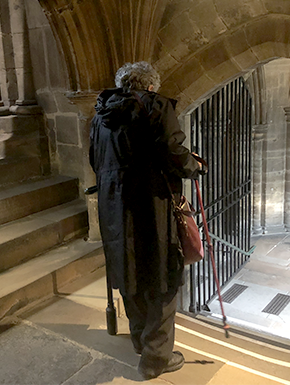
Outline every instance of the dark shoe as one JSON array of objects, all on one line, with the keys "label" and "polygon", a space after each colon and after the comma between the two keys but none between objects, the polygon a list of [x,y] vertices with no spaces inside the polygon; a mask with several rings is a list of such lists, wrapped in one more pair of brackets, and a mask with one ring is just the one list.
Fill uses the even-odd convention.
[{"label": "dark shoe", "polygon": [[162,371],[162,373],[177,371],[183,367],[185,361],[184,357],[182,353],[178,351],[176,351],[172,353],[172,356],[167,365]]},{"label": "dark shoe", "polygon": [[167,365],[160,371],[160,369],[157,373],[155,369],[154,371],[154,368],[149,368],[143,369],[139,364],[138,371],[142,376],[145,380],[149,380],[155,378],[164,373],[176,371],[182,368],[185,362],[184,357],[182,353],[178,351],[174,351],[176,352],[172,352],[172,356]]}]

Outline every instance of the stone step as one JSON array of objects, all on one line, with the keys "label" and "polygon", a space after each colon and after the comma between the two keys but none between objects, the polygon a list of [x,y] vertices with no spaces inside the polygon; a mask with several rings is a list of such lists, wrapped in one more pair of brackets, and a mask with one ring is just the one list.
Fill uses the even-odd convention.
[{"label": "stone step", "polygon": [[76,200],[71,202],[51,208],[15,221],[0,226],[0,272],[6,270],[32,258],[55,246],[74,238],[87,234],[88,228],[87,208],[85,202],[80,200]]},{"label": "stone step", "polygon": [[42,163],[40,157],[26,157],[18,158],[16,157],[12,159],[8,158],[0,159],[0,186],[3,186],[15,183],[20,183],[27,180],[39,177],[43,175],[42,168]]},{"label": "stone step", "polygon": [[44,134],[45,128],[44,124],[43,115],[15,115],[1,116],[0,119],[1,123],[1,127],[0,134],[12,134],[25,135],[29,134],[33,132],[39,135]]},{"label": "stone step", "polygon": [[[71,283],[66,284],[61,291],[66,292],[65,297],[71,301],[102,311],[105,311],[108,305],[107,294],[106,271],[106,266],[103,266],[88,276],[83,277],[76,281]],[[112,291],[113,296],[113,300],[116,311],[117,318],[125,315],[124,304],[120,293],[118,289]]]},{"label": "stone step", "polygon": [[78,180],[73,178],[62,176],[56,176],[43,180],[20,184],[14,187],[0,190],[0,224],[3,224],[49,208],[71,201],[78,198]]},{"label": "stone step", "polygon": [[0,159],[4,159],[6,160],[18,158],[25,156],[28,157],[41,157],[40,150],[40,138],[33,133],[30,133],[25,135],[11,134],[0,134]]},{"label": "stone step", "polygon": [[105,265],[105,259],[103,253],[102,242],[97,242],[91,243],[87,242],[82,239],[77,239],[48,252],[40,256],[0,274],[0,279],[1,283],[0,290],[0,319],[13,314],[20,309],[27,307],[61,293],[61,288],[65,285],[92,272]]}]

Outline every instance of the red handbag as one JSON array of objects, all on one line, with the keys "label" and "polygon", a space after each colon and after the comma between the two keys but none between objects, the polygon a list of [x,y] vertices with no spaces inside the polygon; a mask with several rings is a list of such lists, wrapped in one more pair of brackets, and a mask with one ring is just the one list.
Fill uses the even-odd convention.
[{"label": "red handbag", "polygon": [[200,237],[199,230],[194,219],[195,211],[192,206],[188,201],[185,196],[182,196],[179,205],[176,205],[174,200],[173,202],[174,206],[174,214],[176,218],[177,222],[177,226],[178,234],[184,256],[184,264],[186,265],[198,262],[204,257],[204,251],[202,242]]}]

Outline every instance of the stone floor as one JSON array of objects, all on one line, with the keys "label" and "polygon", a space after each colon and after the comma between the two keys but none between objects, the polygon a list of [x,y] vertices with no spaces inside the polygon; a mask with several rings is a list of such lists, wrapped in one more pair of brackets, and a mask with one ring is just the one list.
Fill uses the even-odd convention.
[{"label": "stone floor", "polygon": [[[224,293],[236,283],[248,287],[230,304],[224,303],[229,325],[240,325],[242,330],[246,328],[273,335],[273,338],[263,339],[259,338],[256,333],[245,333],[237,331],[237,326],[230,329],[230,338],[225,338],[225,333],[220,327],[177,313],[176,322],[175,349],[181,351],[185,357],[185,366],[177,372],[164,374],[155,380],[143,381],[137,370],[139,356],[134,353],[130,339],[128,321],[124,315],[118,293],[114,292],[115,303],[118,309],[118,334],[110,337],[106,330],[106,286],[104,269],[99,269],[90,275],[67,285],[55,296],[48,301],[15,314],[0,323],[0,385],[88,385],[104,384],[126,385],[143,383],[165,385],[290,385],[290,341],[289,337],[290,307],[289,303],[278,316],[267,314],[262,311],[277,293],[289,295],[289,257],[290,235],[285,234],[265,237],[257,237],[254,241],[257,247],[250,261],[237,275],[224,290]],[[218,300],[213,300],[210,306],[216,318],[220,312]]]},{"label": "stone floor", "polygon": [[[229,323],[255,330],[278,337],[290,339],[290,303],[277,315],[267,313],[263,311],[273,298],[279,293],[290,297],[290,233],[279,234],[252,237],[252,244],[257,246],[249,261],[238,273],[222,291],[223,294],[236,284],[248,287],[230,303],[224,303],[224,307]],[[219,318],[220,310],[220,305],[218,300],[214,299],[209,305],[214,317]]]},{"label": "stone floor", "polygon": [[[88,277],[84,277],[82,282],[76,282],[65,286],[60,293],[45,303],[15,315],[0,324],[0,385],[7,385],[114,385],[145,384],[170,385],[290,385],[290,344],[274,344],[237,333],[232,329],[227,339],[222,329],[182,314],[176,315],[175,349],[181,351],[185,357],[185,366],[177,372],[163,374],[155,380],[144,381],[137,371],[139,356],[135,354],[130,339],[128,321],[123,315],[118,320],[118,334],[110,337],[106,330],[106,287],[104,273],[99,269]],[[118,293],[114,292],[115,302],[118,303]]]}]

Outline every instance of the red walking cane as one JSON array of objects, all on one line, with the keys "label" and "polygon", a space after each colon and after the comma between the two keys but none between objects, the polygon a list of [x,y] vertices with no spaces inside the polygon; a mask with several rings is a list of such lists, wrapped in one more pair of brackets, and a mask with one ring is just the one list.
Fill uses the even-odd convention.
[{"label": "red walking cane", "polygon": [[200,206],[205,234],[210,256],[213,269],[214,277],[216,283],[219,300],[222,314],[225,333],[226,338],[229,338],[229,326],[226,321],[227,321],[223,306],[219,281],[217,274],[217,272],[215,262],[213,251],[213,246],[210,238],[206,219],[205,214],[203,203],[199,186],[198,180],[195,179],[195,183],[198,200]]}]

